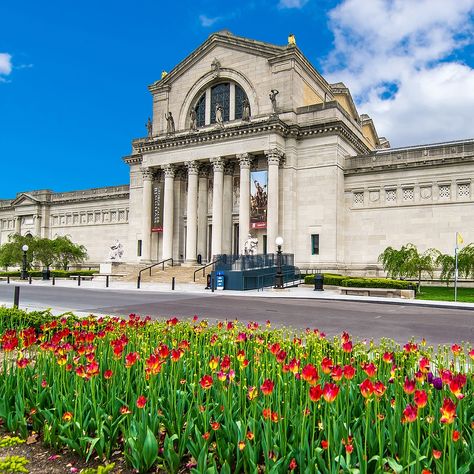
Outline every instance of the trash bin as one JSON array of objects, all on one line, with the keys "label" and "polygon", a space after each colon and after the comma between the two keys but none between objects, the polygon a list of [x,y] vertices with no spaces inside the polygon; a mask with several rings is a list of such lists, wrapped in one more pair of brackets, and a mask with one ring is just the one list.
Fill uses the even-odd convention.
[{"label": "trash bin", "polygon": [[211,289],[211,274],[207,274],[206,285],[205,289]]},{"label": "trash bin", "polygon": [[316,273],[314,277],[314,291],[325,291],[323,290],[324,282],[324,275],[320,273]]},{"label": "trash bin", "polygon": [[203,255],[199,254],[197,256],[197,264],[201,265],[202,263],[202,256]]},{"label": "trash bin", "polygon": [[42,279],[45,280],[49,280],[50,278],[50,272],[49,268],[46,267],[42,269]]}]

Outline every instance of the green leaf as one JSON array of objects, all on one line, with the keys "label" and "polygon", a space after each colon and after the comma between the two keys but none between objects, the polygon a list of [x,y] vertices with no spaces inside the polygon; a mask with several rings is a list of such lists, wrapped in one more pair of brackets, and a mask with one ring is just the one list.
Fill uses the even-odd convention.
[{"label": "green leaf", "polygon": [[158,456],[158,444],[156,438],[151,430],[147,426],[147,432],[145,440],[143,447],[143,452],[142,452],[145,465],[148,471],[152,467],[156,460]]}]

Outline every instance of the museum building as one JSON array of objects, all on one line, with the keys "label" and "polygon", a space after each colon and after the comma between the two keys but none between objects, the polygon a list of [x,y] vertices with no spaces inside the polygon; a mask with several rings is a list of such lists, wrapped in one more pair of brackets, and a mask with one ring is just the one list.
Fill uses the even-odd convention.
[{"label": "museum building", "polygon": [[14,200],[0,200],[0,243],[5,243],[14,232],[53,238],[57,235],[69,235],[73,240],[87,247],[91,264],[103,262],[113,241],[118,239],[124,248],[123,262],[148,263],[170,258],[190,265],[210,261],[214,255],[242,253],[249,234],[258,239],[258,253],[274,253],[276,236],[283,237],[283,252],[294,254],[298,267],[361,273],[378,273],[377,257],[387,247],[411,242],[422,248],[435,247],[445,252],[453,251],[455,232],[461,232],[466,242],[474,241],[472,183],[474,172],[474,139],[392,149],[387,139],[379,137],[371,117],[358,112],[347,87],[342,83],[329,84],[310,63],[298,48],[292,35],[284,47],[236,36],[225,30],[214,34],[173,69],[149,86],[153,104],[153,116],[147,125],[147,136],[133,140],[131,154],[123,158],[130,168],[130,185],[58,193],[46,190],[19,193]]}]

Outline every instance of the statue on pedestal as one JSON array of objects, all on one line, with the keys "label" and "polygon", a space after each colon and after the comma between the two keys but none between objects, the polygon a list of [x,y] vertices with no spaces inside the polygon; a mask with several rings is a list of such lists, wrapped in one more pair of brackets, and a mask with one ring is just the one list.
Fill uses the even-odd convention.
[{"label": "statue on pedestal", "polygon": [[249,234],[248,235],[248,239],[245,241],[244,246],[244,255],[248,256],[249,255],[257,255],[258,247],[258,239],[251,236],[253,235]]},{"label": "statue on pedestal", "polygon": [[221,128],[224,128],[223,113],[223,107],[220,105],[222,104],[217,103],[215,109],[216,124]]},{"label": "statue on pedestal", "polygon": [[122,244],[120,243],[118,239],[115,239],[114,243],[110,246],[109,256],[109,260],[112,261],[117,261],[121,260],[122,257],[124,252]]},{"label": "statue on pedestal", "polygon": [[250,103],[247,97],[245,97],[242,103],[242,121],[250,121]]},{"label": "statue on pedestal", "polygon": [[153,136],[153,131],[152,133],[153,127],[152,122],[149,116],[146,124],[147,125],[145,125],[147,129],[147,135],[150,140]]},{"label": "statue on pedestal", "polygon": [[279,93],[279,91],[275,89],[272,89],[269,94],[269,96],[272,106],[272,115],[277,115],[277,106],[276,97]]},{"label": "statue on pedestal", "polygon": [[167,122],[167,135],[171,135],[175,133],[175,128],[174,119],[171,112],[168,112],[168,114],[165,114],[165,118]]},{"label": "statue on pedestal", "polygon": [[195,110],[196,109],[191,109],[190,114],[190,129],[193,131],[197,130],[197,114]]}]

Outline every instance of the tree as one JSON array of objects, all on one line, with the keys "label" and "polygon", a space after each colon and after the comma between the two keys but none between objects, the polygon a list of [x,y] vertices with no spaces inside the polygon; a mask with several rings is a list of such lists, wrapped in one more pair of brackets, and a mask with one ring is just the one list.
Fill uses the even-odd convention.
[{"label": "tree", "polygon": [[59,266],[61,266],[65,271],[71,263],[80,263],[87,259],[87,253],[86,248],[82,245],[74,244],[68,236],[61,236],[55,238],[53,242],[55,246],[55,263]]},{"label": "tree", "polygon": [[35,240],[34,251],[34,260],[39,263],[44,267],[48,269],[54,262],[57,257],[57,252],[55,242],[56,241],[45,238],[39,238]]},{"label": "tree", "polygon": [[16,266],[21,264],[22,257],[22,253],[19,246],[12,242],[8,242],[0,246],[0,266],[8,270],[8,267],[12,266]]},{"label": "tree", "polygon": [[414,244],[409,243],[398,249],[389,246],[380,254],[378,259],[382,264],[389,277],[396,278],[418,278],[418,292],[421,287],[421,278],[424,272],[428,274],[432,277],[435,267],[435,263],[438,253],[435,249],[427,249],[424,253],[420,253]]},{"label": "tree", "polygon": [[[458,275],[465,278],[474,277],[474,244],[470,243],[460,250],[458,252]],[[438,253],[435,264],[441,269],[441,273],[440,278],[445,281],[447,285],[454,278],[455,272],[455,255]]]}]

